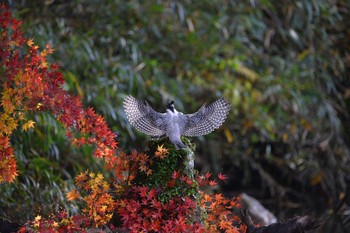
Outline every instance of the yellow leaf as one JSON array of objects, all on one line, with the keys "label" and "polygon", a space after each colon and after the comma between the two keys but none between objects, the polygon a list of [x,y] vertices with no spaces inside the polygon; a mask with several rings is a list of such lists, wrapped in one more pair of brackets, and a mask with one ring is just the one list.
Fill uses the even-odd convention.
[{"label": "yellow leaf", "polygon": [[34,43],[32,38],[30,38],[29,40],[28,38],[27,45],[30,47],[32,47]]},{"label": "yellow leaf", "polygon": [[282,138],[283,142],[287,142],[288,141],[288,137],[289,137],[287,133],[283,133],[282,136]]},{"label": "yellow leaf", "polygon": [[313,127],[312,126],[306,119],[302,118],[300,122],[301,122],[301,124],[304,128],[305,129],[308,131],[312,131]]},{"label": "yellow leaf", "polygon": [[323,181],[324,174],[321,172],[320,172],[316,174],[312,176],[311,176],[310,180],[310,184],[313,186],[318,184],[321,183],[322,179]]},{"label": "yellow leaf", "polygon": [[39,215],[38,214],[35,218],[34,223],[34,227],[39,227],[40,225],[41,216]]},{"label": "yellow leaf", "polygon": [[253,121],[249,120],[246,120],[243,125],[244,129],[249,129],[253,127],[254,125]]},{"label": "yellow leaf", "polygon": [[29,121],[23,124],[22,127],[22,131],[26,131],[31,128],[35,128],[34,127],[35,122],[31,120],[29,120]]},{"label": "yellow leaf", "polygon": [[0,114],[0,134],[3,135],[10,135],[14,129],[16,129],[18,125],[18,120],[14,118],[8,114],[7,113],[4,113]]},{"label": "yellow leaf", "polygon": [[296,57],[297,61],[301,61],[305,59],[306,57],[310,55],[311,51],[310,49],[305,49],[305,50],[298,54],[297,59]]},{"label": "yellow leaf", "polygon": [[89,176],[91,179],[95,178],[96,174],[95,176],[95,173],[91,172],[90,171]]},{"label": "yellow leaf", "polygon": [[2,94],[1,101],[1,105],[6,113],[12,113],[15,109],[15,107],[12,102],[12,98],[14,94],[14,90],[10,88],[5,88],[5,89]]},{"label": "yellow leaf", "polygon": [[38,103],[36,107],[36,109],[40,109],[40,108],[43,104],[42,103]]},{"label": "yellow leaf", "polygon": [[96,177],[94,179],[94,183],[99,184],[101,184],[104,178],[102,174],[101,173],[97,173]]},{"label": "yellow leaf", "polygon": [[47,68],[48,67],[48,63],[45,61],[44,61],[40,64],[40,68]]},{"label": "yellow leaf", "polygon": [[234,141],[234,138],[230,131],[227,129],[226,130],[225,128],[224,133],[228,142],[231,143]]},{"label": "yellow leaf", "polygon": [[249,68],[242,65],[240,65],[236,71],[237,72],[244,77],[250,79],[248,80],[253,82],[256,81],[259,77],[259,76],[254,70],[250,69]]}]

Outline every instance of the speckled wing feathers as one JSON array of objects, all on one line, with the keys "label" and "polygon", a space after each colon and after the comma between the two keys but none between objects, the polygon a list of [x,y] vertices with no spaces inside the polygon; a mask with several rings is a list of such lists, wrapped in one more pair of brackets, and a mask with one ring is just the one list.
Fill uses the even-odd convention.
[{"label": "speckled wing feathers", "polygon": [[141,132],[151,136],[160,136],[164,134],[163,123],[164,114],[159,113],[154,110],[149,106],[147,102],[144,103],[129,95],[125,97],[123,104],[124,110],[131,125],[133,126]]},{"label": "speckled wing feathers", "polygon": [[189,136],[191,137],[205,135],[213,131],[221,126],[225,120],[231,107],[229,101],[224,98],[220,98],[208,106],[204,105],[195,113],[191,114],[182,115],[180,119],[182,127],[181,128],[181,135]]}]

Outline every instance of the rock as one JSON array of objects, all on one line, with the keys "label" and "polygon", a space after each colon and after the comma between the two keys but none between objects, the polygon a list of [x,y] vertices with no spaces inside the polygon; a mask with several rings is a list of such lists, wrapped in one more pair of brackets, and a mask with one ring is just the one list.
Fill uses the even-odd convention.
[{"label": "rock", "polygon": [[250,214],[257,223],[265,226],[270,224],[277,223],[277,218],[256,199],[250,196],[243,192],[240,196],[243,204],[248,210]]},{"label": "rock", "polygon": [[287,233],[303,233],[318,228],[322,223],[322,221],[318,220],[306,215],[307,216],[300,217],[296,217],[285,222],[271,224],[267,226],[259,227],[255,227],[253,223],[249,213],[248,210],[242,210],[242,220],[247,226],[247,233],[282,233],[280,232]]}]

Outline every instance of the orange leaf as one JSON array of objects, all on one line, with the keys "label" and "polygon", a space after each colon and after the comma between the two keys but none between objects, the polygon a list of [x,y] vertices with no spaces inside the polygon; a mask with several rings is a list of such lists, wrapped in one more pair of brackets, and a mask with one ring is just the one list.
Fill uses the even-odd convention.
[{"label": "orange leaf", "polygon": [[76,199],[81,197],[79,192],[77,190],[73,190],[69,192],[68,192],[66,196],[69,201],[74,201]]}]

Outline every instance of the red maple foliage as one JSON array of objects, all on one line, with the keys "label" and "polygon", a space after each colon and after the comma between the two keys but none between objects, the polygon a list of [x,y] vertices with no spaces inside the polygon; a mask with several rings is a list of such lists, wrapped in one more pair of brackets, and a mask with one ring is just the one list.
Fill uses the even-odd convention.
[{"label": "red maple foliage", "polygon": [[145,186],[135,186],[130,192],[132,193],[131,198],[125,198],[119,201],[117,207],[117,211],[121,218],[124,227],[132,232],[205,232],[205,228],[200,221],[194,222],[188,220],[196,214],[196,202],[192,199],[188,197],[176,197],[165,203],[160,202],[157,198],[158,191],[149,188]]},{"label": "red maple foliage", "polygon": [[67,135],[71,138],[72,142],[80,145],[86,143],[95,145],[94,156],[106,159],[107,163],[111,165],[117,144],[114,133],[110,130],[102,117],[96,114],[92,108],[84,109],[81,101],[79,97],[73,96],[63,89],[64,80],[57,64],[49,64],[46,59],[47,55],[52,53],[53,49],[47,44],[43,50],[39,50],[39,46],[35,45],[32,39],[25,39],[22,34],[20,26],[22,22],[12,17],[8,8],[3,3],[0,7],[0,65],[1,83],[0,90],[1,94],[0,115],[0,182],[12,182],[17,175],[16,161],[13,155],[13,151],[9,143],[9,137],[21,122],[23,131],[34,126],[35,122],[31,120],[27,121],[25,113],[39,111],[43,111],[51,113],[67,130]]}]

